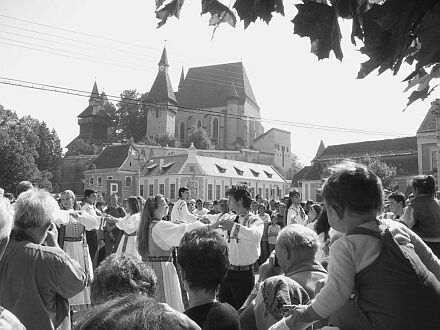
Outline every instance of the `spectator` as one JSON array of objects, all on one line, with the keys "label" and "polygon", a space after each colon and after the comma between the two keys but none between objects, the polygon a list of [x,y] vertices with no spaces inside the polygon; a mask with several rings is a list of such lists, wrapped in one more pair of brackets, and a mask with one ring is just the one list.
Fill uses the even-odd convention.
[{"label": "spectator", "polygon": [[[330,252],[328,281],[311,304],[297,306],[286,322],[290,328],[302,322],[308,323],[330,316],[329,324],[344,329],[440,329],[440,315],[438,311],[440,307],[440,262],[418,236],[399,222],[388,220],[378,221],[377,216],[382,207],[382,187],[380,179],[363,165],[347,162],[332,167],[333,173],[323,186],[323,196],[330,225],[338,231],[346,234],[333,243]],[[350,298],[353,292],[357,292],[355,299]]]},{"label": "spectator", "polygon": [[258,208],[258,212],[257,216],[263,221],[264,225],[264,229],[260,244],[260,248],[261,250],[259,259],[259,263],[260,265],[265,262],[269,255],[269,251],[268,240],[267,230],[270,224],[271,224],[270,216],[267,212],[266,214],[266,209],[264,205],[260,204]]},{"label": "spectator", "polygon": [[203,329],[229,330],[240,329],[238,315],[235,309],[227,303],[219,303],[216,298],[216,293],[224,277],[229,266],[228,253],[228,249],[224,240],[219,234],[214,231],[208,231],[207,228],[198,228],[186,233],[182,239],[178,257],[178,262],[181,266],[185,287],[189,294],[189,307],[184,313],[193,320]]},{"label": "spectator", "polygon": [[134,294],[129,294],[114,299],[103,304],[93,307],[75,327],[76,330],[138,330],[142,329],[155,330],[171,329],[176,330],[201,330],[190,318],[185,315],[174,310],[166,304],[156,302],[152,299],[144,295]]},{"label": "spectator", "polygon": [[388,199],[389,204],[390,212],[384,214],[383,218],[388,219],[399,220],[403,217],[405,205],[405,196],[402,192],[396,191],[388,195],[387,199]]},{"label": "spectator", "polygon": [[[7,245],[9,241],[9,237],[11,230],[13,222],[13,208],[10,203],[8,199],[0,197],[0,262]],[[9,311],[0,306],[0,329],[10,330],[25,330],[25,328],[21,322]]]},{"label": "spectator", "polygon": [[[55,211],[60,209],[52,196],[47,191],[36,189],[32,189],[20,194],[15,204],[14,227],[11,234],[9,243],[0,264],[0,304],[15,314],[28,329],[70,329],[70,320],[68,299],[79,293],[84,289],[87,279],[85,272],[76,261],[72,259],[58,246],[56,227],[53,222]],[[45,240],[46,245],[42,245]]]},{"label": "spectator", "polygon": [[297,305],[306,304],[309,300],[309,296],[302,286],[288,277],[282,276],[274,276],[267,279],[262,283],[255,302],[254,312],[256,321],[257,330],[266,330],[272,325],[281,320],[286,312],[285,305]]},{"label": "spectator", "polygon": [[282,228],[284,227],[284,220],[286,207],[285,204],[280,202],[278,208],[278,210],[276,214],[277,220],[278,225]]},{"label": "spectator", "polygon": [[176,201],[171,213],[171,222],[178,223],[183,222],[187,222],[191,223],[196,221],[197,217],[192,214],[193,208],[191,210],[189,203],[187,203],[189,196],[189,189],[186,187],[180,187],[178,191],[178,200]]},{"label": "spectator", "polygon": [[192,200],[189,200],[187,204],[188,210],[192,215],[195,210],[195,203],[196,203],[194,199],[190,199]]},{"label": "spectator", "polygon": [[210,209],[209,214],[214,215],[214,214],[218,214],[220,213],[219,208],[219,202],[216,200],[213,201],[213,206],[211,210]]},{"label": "spectator", "polygon": [[301,196],[299,191],[297,189],[293,189],[293,190],[289,192],[289,199],[287,205],[286,204],[287,212],[286,217],[284,223],[286,225],[298,223],[303,225],[304,224],[306,219],[306,215],[304,210],[301,206],[300,204],[300,200]]},{"label": "spectator", "polygon": [[440,259],[440,205],[438,200],[434,197],[435,193],[435,181],[432,175],[421,175],[413,178],[412,183],[415,198],[411,201],[411,205],[406,209],[403,218],[404,223],[417,234],[421,237],[424,242],[428,245],[436,256]]},{"label": "spectator", "polygon": [[271,224],[268,228],[267,231],[268,241],[269,251],[269,255],[275,248],[276,240],[279,232],[281,229],[281,228],[278,224],[278,219],[276,215],[273,215],[271,221],[272,219]]},{"label": "spectator", "polygon": [[260,204],[255,200],[252,200],[251,207],[251,212],[256,215],[258,214],[258,209]]},{"label": "spectator", "polygon": [[117,297],[132,293],[135,294],[144,294],[149,297],[154,297],[156,290],[157,282],[157,278],[153,270],[149,266],[137,259],[127,254],[117,254],[115,253],[106,258],[95,271],[94,279],[91,285],[91,299],[93,305],[101,304]]},{"label": "spectator", "polygon": [[207,208],[203,207],[203,201],[201,199],[197,199],[196,204],[196,208],[192,213],[197,216],[200,217],[207,215],[209,211]]},{"label": "spectator", "polygon": [[322,207],[318,204],[313,204],[309,206],[308,217],[308,218],[305,224],[307,227],[313,230],[315,230],[316,223],[319,216],[322,210]]}]

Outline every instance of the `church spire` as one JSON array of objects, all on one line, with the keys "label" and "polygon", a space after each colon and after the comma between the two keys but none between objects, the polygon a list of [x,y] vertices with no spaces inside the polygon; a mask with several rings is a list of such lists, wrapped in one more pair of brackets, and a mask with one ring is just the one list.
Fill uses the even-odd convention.
[{"label": "church spire", "polygon": [[179,83],[178,87],[179,91],[183,88],[184,80],[184,69],[182,65],[182,67],[181,74]]},{"label": "church spire", "polygon": [[94,84],[89,100],[89,105],[100,105],[101,103],[100,96],[97,85],[96,81],[95,80]]},{"label": "church spire", "polygon": [[162,66],[167,67],[169,66],[168,62],[167,55],[166,47],[164,47],[161,58],[158,64],[160,68]]}]

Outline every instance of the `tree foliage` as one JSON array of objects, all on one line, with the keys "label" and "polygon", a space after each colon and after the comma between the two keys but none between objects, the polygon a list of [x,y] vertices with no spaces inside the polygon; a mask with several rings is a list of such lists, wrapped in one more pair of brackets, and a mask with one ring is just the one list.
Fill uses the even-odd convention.
[{"label": "tree foliage", "polygon": [[82,139],[76,139],[76,140],[72,142],[69,146],[69,148],[66,154],[66,157],[72,156],[87,155],[97,155],[103,150],[103,146],[99,146],[94,144],[90,144],[86,141]]},{"label": "tree foliage", "polygon": [[28,116],[19,118],[15,112],[0,107],[0,187],[10,192],[15,192],[15,187],[20,181],[25,180],[31,181],[34,185],[51,191],[53,187],[56,189],[60,178],[60,165],[62,154],[60,143],[55,131],[50,131],[45,123],[41,123],[37,120]]},{"label": "tree foliage", "polygon": [[197,149],[201,149],[205,150],[209,149],[213,149],[213,144],[207,132],[202,128],[194,128],[191,134],[186,142],[187,142],[184,146],[184,147],[188,147],[193,143],[195,148]]},{"label": "tree foliage", "polygon": [[290,168],[286,171],[281,171],[287,180],[292,180],[295,174],[299,172],[303,167],[297,155],[293,153],[291,153],[291,163],[292,161]]},{"label": "tree foliage", "polygon": [[142,96],[135,90],[124,90],[120,96],[121,98],[117,105],[115,116],[117,131],[121,132],[125,139],[129,139],[133,138],[135,142],[139,141],[146,135],[147,129],[147,113],[142,106]]},{"label": "tree foliage", "polygon": [[397,171],[395,166],[391,166],[384,162],[380,160],[380,157],[374,157],[367,155],[360,161],[370,169],[381,179],[382,183],[384,189],[388,189],[392,188],[393,180],[396,175]]},{"label": "tree foliage", "polygon": [[172,135],[167,132],[164,133],[152,138],[150,137],[149,137],[145,140],[145,144],[150,145],[166,147],[177,147],[178,145],[177,139],[176,139],[174,135]]},{"label": "tree foliage", "polygon": [[[408,106],[416,100],[426,98],[438,85],[431,87],[430,80],[440,78],[440,1],[434,0],[303,0],[303,3],[294,5],[299,11],[292,20],[294,27],[294,34],[311,39],[311,52],[320,59],[329,58],[331,51],[339,60],[343,59],[339,18],[352,20],[351,42],[356,45],[356,40],[363,42],[362,53],[368,56],[369,60],[361,64],[357,78],[363,78],[378,68],[379,74],[389,69],[396,75],[404,61],[413,66],[413,72],[404,80],[408,82],[408,89],[418,87],[409,97]],[[250,23],[260,19],[269,24],[275,12],[284,16],[284,7],[283,0],[232,0],[233,6],[239,18],[244,21],[244,28],[248,27]],[[212,16],[208,24],[216,26],[224,22],[236,27],[236,13],[217,0],[202,0],[202,14],[208,13]],[[156,0],[156,17],[160,19],[159,27],[165,24],[168,18],[172,16],[179,17],[184,0],[172,0],[165,4],[165,0]]]}]

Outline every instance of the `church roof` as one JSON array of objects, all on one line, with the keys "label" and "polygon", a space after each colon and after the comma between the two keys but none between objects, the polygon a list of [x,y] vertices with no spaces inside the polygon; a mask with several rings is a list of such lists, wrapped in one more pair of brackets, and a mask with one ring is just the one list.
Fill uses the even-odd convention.
[{"label": "church roof", "polygon": [[417,129],[417,133],[428,132],[436,131],[436,119],[435,115],[432,110],[432,106],[431,106],[428,111],[418,130]]},{"label": "church roof", "polygon": [[190,68],[187,73],[183,84],[183,88],[178,100],[180,105],[184,106],[200,108],[223,107],[226,105],[226,100],[230,93],[231,87],[234,84],[239,97],[239,104],[244,104],[246,99],[259,108],[243,64],[242,62],[215,65]]},{"label": "church roof", "polygon": [[169,66],[167,56],[167,52],[165,47],[164,47],[161,57],[161,58],[158,64],[160,67],[160,65]]},{"label": "church roof", "polygon": [[332,159],[351,158],[357,158],[362,157],[367,154],[374,156],[384,156],[399,155],[417,153],[417,140],[415,135],[411,137],[406,137],[402,138],[368,141],[328,146],[316,160],[318,162]]},{"label": "church roof", "polygon": [[111,118],[102,106],[98,106],[90,105],[77,116],[79,118],[83,118],[95,116],[100,117],[107,119]]},{"label": "church roof", "polygon": [[89,101],[94,100],[98,100],[100,99],[100,95],[98,89],[96,81],[95,80],[92,90],[91,94],[89,98]]}]

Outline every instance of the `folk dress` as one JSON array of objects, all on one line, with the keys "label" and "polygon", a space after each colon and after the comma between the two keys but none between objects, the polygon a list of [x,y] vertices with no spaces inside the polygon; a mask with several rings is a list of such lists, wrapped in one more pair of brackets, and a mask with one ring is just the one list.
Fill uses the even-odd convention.
[{"label": "folk dress", "polygon": [[148,245],[149,255],[142,256],[142,260],[148,264],[155,272],[158,279],[156,297],[157,301],[166,303],[179,312],[184,312],[184,307],[177,272],[172,260],[172,253],[173,247],[178,246],[185,233],[197,228],[205,225],[198,221],[191,223],[184,223],[178,224],[166,221],[159,221],[153,220],[149,228],[149,247]]},{"label": "folk dress", "polygon": [[118,246],[117,253],[126,253],[140,260],[142,260],[138,252],[137,247],[137,232],[141,219],[141,213],[136,213],[131,215],[130,214],[116,222],[116,226],[120,229],[124,231],[124,232]]},{"label": "folk dress", "polygon": [[100,218],[84,213],[77,218],[69,217],[68,223],[61,223],[64,225],[60,239],[62,240],[62,248],[71,258],[76,260],[85,271],[88,279],[88,283],[82,292],[69,299],[69,303],[73,310],[81,310],[85,306],[90,304],[90,284],[93,279],[93,272],[92,261],[89,252],[86,236],[86,231],[94,230],[98,229],[100,222]]}]

